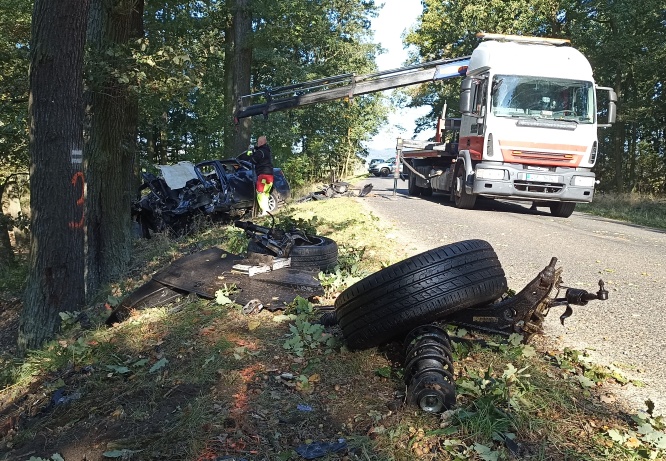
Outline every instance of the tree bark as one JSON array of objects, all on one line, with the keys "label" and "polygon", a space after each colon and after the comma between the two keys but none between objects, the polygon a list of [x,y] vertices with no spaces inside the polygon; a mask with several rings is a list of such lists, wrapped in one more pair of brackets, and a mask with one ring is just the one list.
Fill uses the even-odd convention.
[{"label": "tree bark", "polygon": [[[138,99],[128,86],[112,75],[104,75],[98,80],[102,82],[91,88],[90,126],[89,137],[86,147],[86,169],[88,185],[87,216],[87,290],[89,298],[93,296],[100,286],[121,274],[126,268],[130,259],[132,232],[130,213],[131,203],[135,193],[133,176],[136,153],[136,138],[138,118]],[[122,74],[127,67],[124,62],[129,61],[126,49],[122,47],[143,33],[142,28],[143,0],[92,0],[88,31],[88,38],[93,52],[102,53],[111,47],[119,52],[112,56],[105,55],[109,65]]]},{"label": "tree bark", "polygon": [[85,187],[81,166],[83,142],[83,63],[86,23],[89,0],[35,0],[32,20],[29,115],[31,119],[30,132],[30,154],[31,222],[32,236],[28,279],[24,305],[19,324],[18,349],[22,353],[42,345],[44,341],[52,337],[59,325],[59,312],[79,310],[85,303],[84,270],[84,222],[83,206]]},{"label": "tree bark", "polygon": [[252,20],[249,4],[251,0],[231,0],[229,7],[232,19],[225,33],[226,42],[225,63],[225,91],[224,95],[225,115],[230,122],[224,126],[224,152],[226,157],[234,157],[246,150],[250,141],[251,129],[251,118],[241,119],[235,127],[232,122],[233,116],[238,108],[238,101],[241,95],[250,93],[250,89],[252,54],[251,40]]}]

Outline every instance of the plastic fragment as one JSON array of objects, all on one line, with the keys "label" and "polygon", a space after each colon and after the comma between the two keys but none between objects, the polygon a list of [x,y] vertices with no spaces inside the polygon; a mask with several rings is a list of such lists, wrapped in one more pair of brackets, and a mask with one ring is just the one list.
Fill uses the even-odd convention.
[{"label": "plastic fragment", "polygon": [[341,451],[347,448],[346,440],[342,438],[334,442],[315,442],[298,446],[295,450],[299,455],[306,459],[314,459],[322,457],[328,454]]}]

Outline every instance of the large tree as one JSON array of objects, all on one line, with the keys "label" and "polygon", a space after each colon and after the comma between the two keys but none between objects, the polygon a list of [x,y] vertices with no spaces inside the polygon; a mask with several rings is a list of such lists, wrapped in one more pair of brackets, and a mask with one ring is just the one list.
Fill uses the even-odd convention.
[{"label": "large tree", "polygon": [[246,149],[250,140],[251,120],[247,118],[239,121],[236,126],[231,126],[232,116],[237,109],[240,96],[248,94],[250,90],[252,59],[252,15],[250,7],[250,0],[229,0],[230,20],[225,32],[225,83],[224,106],[227,119],[224,130],[224,153],[227,158],[236,156]]},{"label": "large tree", "polygon": [[136,138],[138,118],[138,96],[130,87],[131,56],[130,41],[142,37],[143,0],[92,0],[88,29],[88,39],[96,67],[89,72],[89,124],[88,138],[85,150],[87,191],[86,202],[87,267],[86,280],[89,297],[104,283],[121,274],[129,263],[131,243],[130,209],[135,185],[133,178],[136,155]]},{"label": "large tree", "polygon": [[29,111],[31,122],[30,134],[31,176],[31,222],[32,234],[30,266],[24,305],[20,320],[18,345],[21,351],[37,347],[53,334],[59,323],[59,312],[76,310],[82,307],[85,301],[84,274],[84,221],[83,208],[84,184],[81,166],[83,143],[83,63],[86,23],[89,4],[87,0],[35,0],[32,20]]}]

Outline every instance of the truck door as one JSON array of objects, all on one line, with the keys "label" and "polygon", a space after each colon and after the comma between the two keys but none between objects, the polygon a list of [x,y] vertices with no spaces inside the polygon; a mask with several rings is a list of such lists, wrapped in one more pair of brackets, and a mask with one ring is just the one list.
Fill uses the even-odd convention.
[{"label": "truck door", "polygon": [[469,150],[472,160],[481,160],[483,153],[485,128],[486,122],[488,83],[489,79],[487,74],[466,78],[463,82],[461,97],[461,111],[463,112],[461,124],[459,150]]}]

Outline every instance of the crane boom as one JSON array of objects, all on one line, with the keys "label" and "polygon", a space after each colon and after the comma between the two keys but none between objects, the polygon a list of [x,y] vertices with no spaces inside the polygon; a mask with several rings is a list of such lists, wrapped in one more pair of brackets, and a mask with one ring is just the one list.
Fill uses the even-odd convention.
[{"label": "crane boom", "polygon": [[[262,114],[266,116],[273,112],[323,102],[346,98],[427,82],[465,76],[470,56],[458,58],[437,60],[370,74],[358,76],[354,74],[343,74],[286,86],[269,88],[262,92],[241,96],[235,116],[236,122],[240,119]],[[250,104],[255,98],[263,98],[263,102]]]}]

